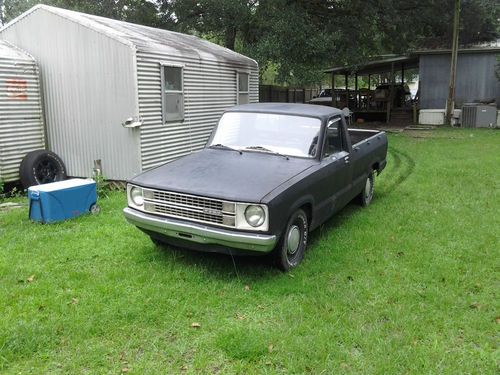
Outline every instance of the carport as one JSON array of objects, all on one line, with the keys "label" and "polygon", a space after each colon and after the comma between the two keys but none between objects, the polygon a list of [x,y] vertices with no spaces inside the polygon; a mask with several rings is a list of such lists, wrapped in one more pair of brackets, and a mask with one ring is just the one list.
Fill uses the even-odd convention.
[{"label": "carport", "polygon": [[[405,99],[402,91],[405,87],[405,73],[419,68],[419,56],[391,56],[383,59],[373,61],[360,65],[334,67],[325,71],[331,74],[332,84],[332,106],[341,108],[348,107],[353,113],[355,118],[364,120],[407,123],[416,118],[416,101],[409,98]],[[336,88],[336,79],[339,75],[343,77],[345,82],[345,88]],[[362,77],[364,77],[363,85],[359,85]]]}]

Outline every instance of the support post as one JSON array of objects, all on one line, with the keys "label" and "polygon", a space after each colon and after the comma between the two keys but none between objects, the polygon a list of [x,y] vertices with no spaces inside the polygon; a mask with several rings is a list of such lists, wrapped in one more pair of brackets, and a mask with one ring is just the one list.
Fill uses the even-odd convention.
[{"label": "support post", "polygon": [[358,75],[356,71],[355,76],[355,108],[359,108],[359,99],[358,82]]},{"label": "support post", "polygon": [[367,104],[367,110],[371,109],[370,108],[371,94],[371,74],[369,74],[368,77],[368,87]]},{"label": "support post", "polygon": [[458,54],[459,25],[460,11],[460,0],[455,0],[454,20],[453,27],[453,39],[451,57],[451,61],[450,74],[448,96],[446,106],[446,124],[451,126],[451,119],[454,107],[455,89],[456,77],[456,73]]},{"label": "support post", "polygon": [[389,97],[387,102],[386,123],[390,123],[392,103],[394,96],[394,82],[395,78],[394,69],[394,62],[391,63],[391,64],[390,87]]},{"label": "support post", "polygon": [[348,75],[346,72],[345,76],[345,80],[346,94],[346,107],[349,108],[349,97],[348,80]]},{"label": "support post", "polygon": [[331,85],[332,97],[332,107],[336,107],[337,105],[335,91],[335,75],[332,70],[332,81]]}]

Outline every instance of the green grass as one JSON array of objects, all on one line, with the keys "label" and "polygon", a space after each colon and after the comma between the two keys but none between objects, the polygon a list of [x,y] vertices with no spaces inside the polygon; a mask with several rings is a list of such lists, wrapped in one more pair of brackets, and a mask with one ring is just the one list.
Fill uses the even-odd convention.
[{"label": "green grass", "polygon": [[120,211],[125,204],[124,193],[114,193],[100,202],[102,213],[54,225],[31,224],[26,208],[0,213],[0,374],[80,373],[176,373],[273,374],[332,373],[423,374],[498,374],[499,354],[499,201],[500,132],[496,131],[440,130],[431,132],[391,135],[387,169],[376,181],[376,198],[366,210],[352,204],[312,234],[309,248],[301,267],[285,275],[261,259],[231,257],[158,248],[141,232],[126,223]]}]

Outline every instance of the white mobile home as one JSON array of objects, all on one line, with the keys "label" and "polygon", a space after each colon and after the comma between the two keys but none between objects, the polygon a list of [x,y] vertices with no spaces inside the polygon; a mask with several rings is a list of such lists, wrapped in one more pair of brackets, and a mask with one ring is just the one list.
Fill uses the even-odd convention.
[{"label": "white mobile home", "polygon": [[24,156],[29,152],[45,148],[43,117],[38,67],[32,56],[7,42],[0,40],[0,180],[4,182],[19,180],[19,167]]},{"label": "white mobile home", "polygon": [[57,153],[65,162],[68,174],[74,176],[90,176],[96,160],[101,161],[105,178],[122,180],[142,171],[202,148],[221,114],[227,108],[237,104],[258,101],[258,66],[255,61],[232,51],[196,37],[42,5],[38,5],[0,29],[0,38],[12,42],[32,54],[39,63],[43,85],[44,106],[49,150]]}]

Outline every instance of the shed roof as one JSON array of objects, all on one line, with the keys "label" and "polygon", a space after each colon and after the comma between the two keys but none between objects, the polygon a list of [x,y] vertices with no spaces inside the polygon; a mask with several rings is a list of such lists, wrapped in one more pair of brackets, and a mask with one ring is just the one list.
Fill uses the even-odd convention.
[{"label": "shed roof", "polygon": [[33,62],[34,58],[31,55],[17,47],[6,41],[0,40],[0,58],[6,59],[19,60],[23,60]]},{"label": "shed roof", "polygon": [[78,12],[50,6],[39,4],[29,10],[7,24],[3,29],[7,29],[23,18],[41,11],[46,11],[72,21],[100,33],[140,51],[158,52],[173,56],[187,56],[202,60],[210,60],[231,62],[246,65],[258,65],[254,60],[231,50],[194,36],[157,28],[150,27]]}]

